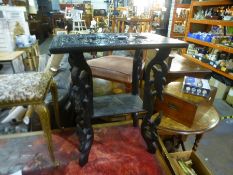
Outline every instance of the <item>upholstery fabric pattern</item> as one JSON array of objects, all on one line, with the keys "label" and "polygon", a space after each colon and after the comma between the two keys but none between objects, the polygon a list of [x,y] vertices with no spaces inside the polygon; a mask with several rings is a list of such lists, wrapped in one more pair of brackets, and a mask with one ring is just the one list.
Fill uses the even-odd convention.
[{"label": "upholstery fabric pattern", "polygon": [[8,74],[0,75],[0,105],[4,105],[12,103],[20,103],[34,101],[43,100],[48,87],[48,83],[51,81],[52,77],[50,72],[33,72],[31,73],[12,74]]}]

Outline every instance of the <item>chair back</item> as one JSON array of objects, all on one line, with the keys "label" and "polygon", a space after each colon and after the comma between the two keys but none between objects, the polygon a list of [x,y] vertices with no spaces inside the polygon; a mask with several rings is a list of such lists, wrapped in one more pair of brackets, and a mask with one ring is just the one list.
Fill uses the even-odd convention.
[{"label": "chair back", "polygon": [[72,20],[77,21],[81,21],[82,19],[83,10],[73,9],[71,12],[71,14]]},{"label": "chair back", "polygon": [[72,18],[72,14],[71,14],[73,7],[66,7],[65,10],[65,19],[71,19]]}]

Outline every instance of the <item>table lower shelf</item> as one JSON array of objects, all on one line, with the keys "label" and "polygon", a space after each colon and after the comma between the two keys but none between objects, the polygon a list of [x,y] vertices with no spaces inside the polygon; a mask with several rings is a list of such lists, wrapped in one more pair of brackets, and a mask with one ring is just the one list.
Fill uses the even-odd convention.
[{"label": "table lower shelf", "polygon": [[127,94],[117,94],[119,95],[114,95],[95,97],[93,98],[94,110],[94,118],[111,116],[115,116],[125,114],[141,112],[145,111],[142,106],[142,102],[141,98],[137,95]]}]

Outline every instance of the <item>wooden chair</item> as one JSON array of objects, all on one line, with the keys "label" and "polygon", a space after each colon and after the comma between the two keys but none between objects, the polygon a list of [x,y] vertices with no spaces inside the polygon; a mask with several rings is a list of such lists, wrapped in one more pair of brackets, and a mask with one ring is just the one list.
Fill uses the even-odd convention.
[{"label": "wooden chair", "polygon": [[83,11],[82,10],[72,9],[71,14],[73,25],[73,30],[76,30],[77,28],[78,31],[87,30],[85,19],[84,21],[82,18]]},{"label": "wooden chair", "polygon": [[[133,62],[133,58],[131,57],[114,55],[110,55],[108,56],[104,56],[96,59],[88,60],[87,62],[91,68],[93,77],[101,78],[104,79],[117,82],[124,83],[125,85],[125,91],[127,92],[131,92],[132,86],[132,78]],[[142,64],[142,69],[144,65],[145,64]]]},{"label": "wooden chair", "polygon": [[[109,56],[104,56],[96,59],[88,60],[87,62],[91,68],[93,77],[101,78],[104,79],[117,82],[124,83],[126,88],[125,89],[126,92],[131,92],[132,86],[132,79],[133,61],[133,57],[126,56],[112,55],[112,52],[108,52]],[[142,64],[140,69],[143,70],[144,64],[147,58],[147,50],[143,50],[141,54]],[[141,79],[143,75],[142,76],[142,71],[141,71],[139,80],[140,79]],[[130,55],[131,55],[135,54],[133,53],[129,50]]]},{"label": "wooden chair", "polygon": [[67,20],[72,18],[71,12],[73,8],[72,6],[67,7],[69,6],[65,7],[65,11],[64,18]]},{"label": "wooden chair", "polygon": [[[125,89],[126,92],[131,92],[132,86],[132,76],[133,62],[133,58],[131,57],[123,56],[111,55],[111,54],[108,56],[104,56],[100,58],[96,59],[90,60],[88,62],[92,71],[93,78],[94,77],[96,77],[117,82],[124,83],[126,88]],[[125,33],[125,22],[128,22],[131,26],[135,24],[135,25],[139,23],[140,24],[140,28],[139,32],[143,32],[150,31],[151,27],[150,28],[152,20],[150,19],[134,19],[128,20],[124,18],[114,18],[113,20],[114,24],[117,20],[117,32]],[[144,64],[147,58],[147,50],[143,50],[141,57],[142,59],[142,63],[141,70],[143,70],[145,64]],[[143,71],[141,71],[139,80],[140,79],[141,79],[143,75]],[[133,33],[131,32],[135,32],[129,28],[128,32]],[[140,85],[142,84],[140,81]],[[115,24],[112,25],[115,26]]]}]

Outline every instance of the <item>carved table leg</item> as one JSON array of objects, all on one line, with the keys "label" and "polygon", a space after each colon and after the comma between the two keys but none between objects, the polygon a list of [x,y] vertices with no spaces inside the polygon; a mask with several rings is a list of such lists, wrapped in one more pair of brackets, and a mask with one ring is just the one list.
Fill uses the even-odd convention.
[{"label": "carved table leg", "polygon": [[196,151],[199,143],[203,135],[204,134],[197,134],[195,140],[192,150],[195,151]]},{"label": "carved table leg", "polygon": [[132,116],[133,121],[133,125],[134,127],[138,127],[139,125],[138,117],[138,113],[133,113]]},{"label": "carved table leg", "polygon": [[79,161],[80,166],[84,166],[88,161],[88,158],[89,154],[93,141],[94,136],[93,129],[91,123],[91,119],[93,115],[93,94],[92,75],[91,70],[86,61],[83,55],[83,53],[70,53],[69,62],[71,66],[71,77],[72,81],[71,96],[70,94],[73,112],[75,113],[76,121],[77,133],[79,137],[80,142],[80,146],[79,148],[80,152],[80,156]]},{"label": "carved table leg", "polygon": [[[139,92],[139,81],[141,77],[142,64],[143,54],[143,50],[139,49],[137,50],[136,51],[134,56],[133,65],[133,72],[132,76],[133,74],[132,81],[132,93],[133,95],[137,95]],[[134,113],[132,114],[133,122],[133,126],[136,127],[139,125],[138,117],[138,113]]]},{"label": "carved table leg", "polygon": [[168,66],[165,60],[167,59],[171,50],[172,49],[166,48],[160,48],[155,57],[150,61],[146,67],[145,72],[145,79],[144,92],[143,103],[143,107],[147,112],[146,116],[143,119],[143,121],[141,127],[141,132],[144,139],[147,144],[148,150],[151,153],[155,153],[156,149],[156,144],[158,144],[157,127],[159,124],[161,120],[162,115],[162,111],[159,112],[159,116],[153,121],[152,122],[151,118],[154,112],[154,102],[156,97],[162,99],[162,93],[164,86],[166,82],[166,78],[165,77],[168,71]]}]

